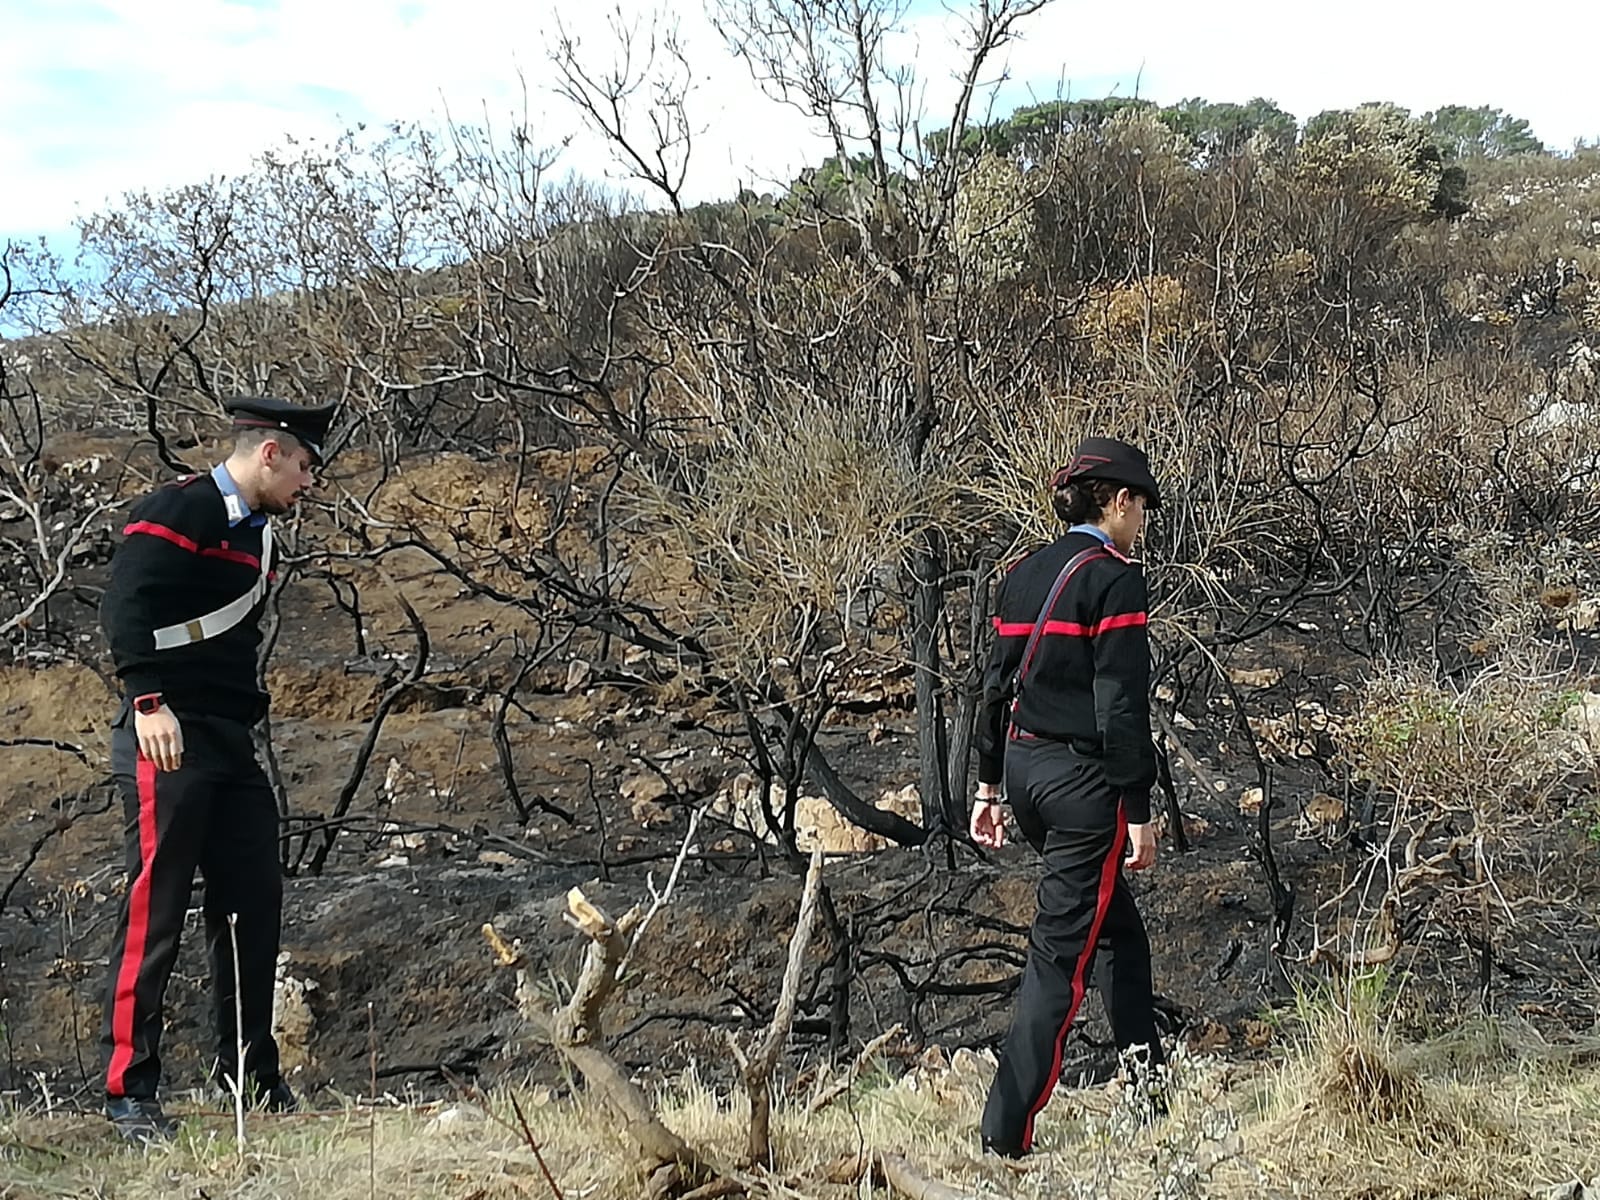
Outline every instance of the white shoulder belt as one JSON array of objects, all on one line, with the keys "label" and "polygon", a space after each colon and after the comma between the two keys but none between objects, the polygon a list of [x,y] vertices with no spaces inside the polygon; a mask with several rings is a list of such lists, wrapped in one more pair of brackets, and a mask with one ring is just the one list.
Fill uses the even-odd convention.
[{"label": "white shoulder belt", "polygon": [[259,574],[251,589],[223,607],[194,619],[154,630],[155,649],[162,650],[176,648],[215,637],[235,627],[251,612],[264,596],[269,585],[273,546],[272,525],[269,520],[263,527]]}]

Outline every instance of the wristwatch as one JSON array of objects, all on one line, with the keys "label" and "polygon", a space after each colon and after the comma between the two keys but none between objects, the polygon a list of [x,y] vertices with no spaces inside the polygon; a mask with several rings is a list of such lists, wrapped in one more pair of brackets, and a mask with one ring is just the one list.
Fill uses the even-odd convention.
[{"label": "wristwatch", "polygon": [[153,715],[163,707],[163,697],[161,693],[149,693],[133,698],[132,703],[133,709],[141,715]]}]

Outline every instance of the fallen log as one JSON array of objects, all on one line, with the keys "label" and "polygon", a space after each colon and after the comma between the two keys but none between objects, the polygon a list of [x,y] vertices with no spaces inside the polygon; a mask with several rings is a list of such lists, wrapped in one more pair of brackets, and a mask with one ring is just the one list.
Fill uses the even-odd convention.
[{"label": "fallen log", "polygon": [[858,1184],[868,1176],[875,1185],[888,1188],[906,1200],[973,1200],[972,1195],[925,1176],[902,1155],[879,1151],[871,1151],[861,1155],[852,1155],[838,1161],[827,1174],[827,1182],[835,1184]]}]

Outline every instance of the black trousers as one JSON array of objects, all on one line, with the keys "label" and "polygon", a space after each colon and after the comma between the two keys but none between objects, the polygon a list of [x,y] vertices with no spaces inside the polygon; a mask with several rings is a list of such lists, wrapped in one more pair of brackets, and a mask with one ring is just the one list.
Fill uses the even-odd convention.
[{"label": "black trousers", "polygon": [[1001,1149],[1031,1150],[1035,1120],[1058,1083],[1066,1036],[1081,1004],[1091,972],[1101,993],[1119,1049],[1146,1045],[1151,1063],[1165,1061],[1155,1026],[1149,939],[1122,867],[1128,825],[1117,792],[1105,779],[1099,763],[1060,743],[1026,738],[1009,742],[1006,755],[1006,790],[1018,828],[1043,856],[1044,866],[1026,965],[1014,1013],[982,1119],[982,1136]]},{"label": "black trousers", "polygon": [[[205,880],[204,919],[211,964],[218,1079],[236,1075],[238,1033],[244,1041],[246,1080],[267,1088],[279,1080],[278,1050],[271,1034],[276,958],[279,951],[282,880],[278,854],[279,819],[274,795],[257,761],[248,725],[226,719],[180,716],[185,748],[179,770],[162,773],[138,751],[132,717],[125,704],[112,731],[112,766],[123,800],[129,884],[110,954],[101,1039],[107,1096],[154,1098],[159,1082],[164,993],[175,962],[197,867]],[[241,1022],[236,1019],[234,937],[237,941]],[[230,931],[228,915],[236,915],[236,928]]]}]

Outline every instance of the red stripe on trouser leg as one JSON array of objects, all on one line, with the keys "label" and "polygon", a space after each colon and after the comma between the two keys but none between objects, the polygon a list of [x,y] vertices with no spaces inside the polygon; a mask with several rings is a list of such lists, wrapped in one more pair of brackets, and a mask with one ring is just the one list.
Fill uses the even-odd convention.
[{"label": "red stripe on trouser leg", "polygon": [[1085,994],[1087,967],[1099,940],[1100,933],[1114,892],[1127,830],[1125,815],[1119,804],[1116,828],[1111,849],[1102,867],[1095,914],[1082,949],[1078,957],[1072,981],[1070,1002],[1064,1019],[1055,1039],[1052,1066],[1040,1094],[1028,1112],[1021,1139],[1021,1149],[1026,1151],[1032,1148],[1035,1121],[1050,1097],[1058,1081],[1063,1059],[1065,1039]]},{"label": "red stripe on trouser leg", "polygon": [[156,806],[156,764],[140,753],[137,762],[137,784],[139,803],[140,870],[130,889],[128,925],[114,994],[112,1028],[114,1047],[108,1067],[106,1090],[110,1096],[123,1096],[124,1077],[134,1052],[133,1042],[137,983],[143,964],[148,933],[152,871],[157,839]]}]

